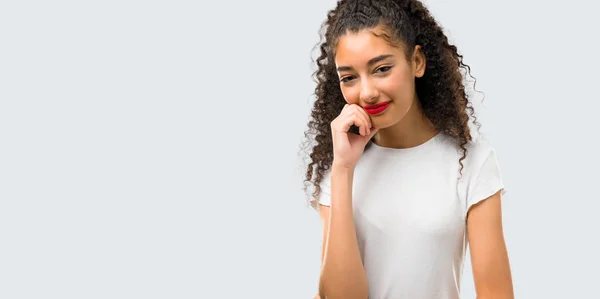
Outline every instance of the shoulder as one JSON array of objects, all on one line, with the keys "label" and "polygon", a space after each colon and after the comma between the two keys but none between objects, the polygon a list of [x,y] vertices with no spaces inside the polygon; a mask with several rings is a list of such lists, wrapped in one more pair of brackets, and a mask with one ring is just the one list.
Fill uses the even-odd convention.
[{"label": "shoulder", "polygon": [[[462,187],[460,191],[465,199],[467,206],[467,210],[474,204],[480,202],[501,190],[504,195],[504,185],[503,181],[496,149],[494,145],[487,139],[481,137],[471,141],[466,144],[466,156],[463,160],[463,166],[461,178],[460,177]],[[462,158],[462,150],[460,155]]]},{"label": "shoulder", "polygon": [[[475,137],[464,145],[464,147],[461,147],[459,142],[456,138],[446,135],[442,135],[439,139],[438,145],[443,149],[444,157],[448,159],[445,161],[452,161],[452,163],[456,163],[460,162],[462,164],[462,173],[467,174],[475,171],[481,167],[490,157],[495,159],[496,155],[496,150],[492,143],[486,137]],[[460,167],[461,165],[456,165]]]},{"label": "shoulder", "polygon": [[470,141],[465,145],[466,151],[465,164],[468,164],[470,168],[473,167],[477,169],[486,162],[490,158],[496,159],[496,149],[489,140],[483,137],[479,137]]},{"label": "shoulder", "polygon": [[450,137],[447,138],[448,144],[452,143],[453,155],[457,159],[453,162],[460,171],[459,177],[460,183],[467,186],[491,179],[494,176],[496,180],[501,178],[499,161],[496,148],[490,140],[482,136],[478,136],[467,142],[462,148],[459,144],[457,140]]}]

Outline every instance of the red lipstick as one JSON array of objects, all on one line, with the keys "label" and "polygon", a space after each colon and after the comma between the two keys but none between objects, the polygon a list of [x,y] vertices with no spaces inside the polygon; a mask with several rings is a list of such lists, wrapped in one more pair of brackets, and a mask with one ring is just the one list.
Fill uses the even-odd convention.
[{"label": "red lipstick", "polygon": [[386,110],[390,103],[389,100],[388,102],[384,102],[376,104],[363,107],[363,108],[368,114],[375,115],[379,114]]}]

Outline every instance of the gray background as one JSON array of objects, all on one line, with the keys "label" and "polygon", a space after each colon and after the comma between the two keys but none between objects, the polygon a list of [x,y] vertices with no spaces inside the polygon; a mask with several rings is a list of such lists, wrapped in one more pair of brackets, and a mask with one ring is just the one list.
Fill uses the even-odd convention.
[{"label": "gray background", "polygon": [[[310,298],[316,293],[321,235],[318,214],[306,205],[301,188],[301,162],[297,155],[312,100],[311,55],[321,21],[336,1],[229,1],[225,2],[165,1],[3,1],[0,6],[0,298]],[[598,235],[599,127],[597,33],[600,23],[590,1],[553,2],[515,1],[430,1],[426,3],[464,55],[486,97],[482,104],[480,95],[473,99],[485,134],[497,149],[507,189],[504,204],[505,230],[517,298],[590,298],[597,295],[600,265]],[[463,282],[464,298],[475,298],[469,261],[466,262]]]}]

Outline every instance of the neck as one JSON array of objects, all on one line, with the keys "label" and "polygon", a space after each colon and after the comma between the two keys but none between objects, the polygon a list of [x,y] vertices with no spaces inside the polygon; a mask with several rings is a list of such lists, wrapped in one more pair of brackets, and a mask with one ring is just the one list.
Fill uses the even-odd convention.
[{"label": "neck", "polygon": [[412,106],[404,117],[397,123],[389,127],[381,129],[379,131],[373,138],[373,142],[379,146],[391,148],[411,148],[423,144],[438,133],[431,121],[424,115],[421,105],[416,98]]}]

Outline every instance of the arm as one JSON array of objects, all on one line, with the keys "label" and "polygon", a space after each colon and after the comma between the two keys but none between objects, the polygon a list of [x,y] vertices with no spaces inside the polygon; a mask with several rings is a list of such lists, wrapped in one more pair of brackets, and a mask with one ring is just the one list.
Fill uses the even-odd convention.
[{"label": "arm", "polygon": [[322,264],[319,285],[319,294],[321,298],[334,299],[364,299],[368,298],[368,286],[366,274],[360,257],[354,224],[351,193],[354,171],[350,169],[333,166],[331,174],[331,207],[327,208],[319,206],[320,213],[323,220],[323,233]]},{"label": "arm", "polygon": [[[321,266],[323,265],[324,253],[325,255],[325,250],[329,228],[329,223],[330,207],[325,205],[319,204],[318,205],[318,210],[322,224],[322,234],[321,261]],[[318,293],[312,298],[315,299],[322,299],[319,295]]]},{"label": "arm", "polygon": [[499,192],[472,206],[467,215],[467,228],[470,247],[472,266],[477,299],[513,299],[514,297],[510,266],[505,242],[503,232],[501,206],[501,194]]}]

